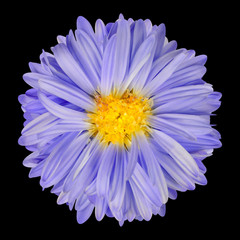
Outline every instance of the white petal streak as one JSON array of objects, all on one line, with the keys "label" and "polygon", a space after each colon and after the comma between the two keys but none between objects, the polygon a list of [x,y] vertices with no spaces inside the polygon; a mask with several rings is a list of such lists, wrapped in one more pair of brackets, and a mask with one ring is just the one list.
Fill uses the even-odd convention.
[{"label": "white petal streak", "polygon": [[89,202],[87,206],[82,210],[77,211],[77,221],[80,225],[81,224],[88,220],[88,219],[91,215],[93,211],[94,207],[94,205]]},{"label": "white petal streak", "polygon": [[177,98],[190,96],[203,95],[203,94],[207,95],[213,91],[213,90],[210,84],[205,84],[203,85],[196,85],[184,86],[168,89],[162,91],[154,96],[153,99],[155,105],[161,104],[169,101],[174,100]]},{"label": "white petal streak", "polygon": [[194,135],[201,135],[210,133],[212,130],[210,123],[210,116],[206,115],[200,115],[182,114],[158,114],[160,115],[156,115],[162,119],[165,119],[166,121],[170,121],[179,125],[183,128],[190,132]]},{"label": "white petal streak", "polygon": [[164,46],[161,53],[162,56],[166,54],[175,50],[176,50],[177,46],[177,42],[174,40],[172,41],[171,41],[167,43],[166,42],[166,46],[165,44]]},{"label": "white petal streak", "polygon": [[149,118],[149,122],[151,126],[151,127],[156,128],[163,131],[163,132],[170,133],[175,135],[176,134],[183,136],[191,140],[196,140],[196,137],[185,129],[180,125],[177,124],[170,121],[168,121],[158,116],[150,116]]},{"label": "white petal streak", "polygon": [[148,221],[150,220],[152,215],[152,210],[149,201],[147,201],[147,200],[134,181],[130,181],[131,188],[135,199],[136,205],[137,208],[142,218],[143,218]]},{"label": "white petal streak", "polygon": [[95,41],[95,37],[93,29],[91,25],[87,19],[81,16],[79,16],[77,20],[77,29],[82,30],[88,34],[92,39],[94,41]]},{"label": "white petal streak", "polygon": [[37,129],[40,129],[45,126],[49,125],[49,123],[51,123],[57,120],[57,117],[48,112],[46,112],[39,116],[34,119],[30,122],[23,128],[22,133],[23,134],[31,129],[33,131]]},{"label": "white petal streak", "polygon": [[159,196],[156,189],[155,189],[148,176],[139,164],[140,163],[137,163],[131,178],[129,180],[130,184],[133,181],[143,194],[150,202],[157,206],[159,206],[162,204]]},{"label": "white petal streak", "polygon": [[116,160],[114,168],[114,172],[112,178],[111,193],[111,197],[109,205],[114,215],[118,218],[122,215],[119,211],[120,211],[123,203],[126,187],[125,173],[126,157],[126,153],[125,149],[119,148],[117,150]]},{"label": "white petal streak", "polygon": [[80,120],[81,119],[86,118],[86,114],[79,111],[76,111],[72,109],[67,108],[56,103],[51,100],[46,96],[43,93],[39,92],[38,95],[41,102],[46,109],[54,115],[60,118],[65,119],[71,119],[76,118]]},{"label": "white petal streak", "polygon": [[178,70],[186,68],[190,66],[197,65],[204,65],[207,59],[207,56],[205,55],[198,55],[200,56],[193,57],[184,62],[181,66],[178,66],[180,67],[175,70],[178,71]]},{"label": "white petal streak", "polygon": [[179,50],[172,51],[160,57],[153,62],[151,71],[148,77],[148,81],[150,81],[155,78],[156,75],[169,63],[178,55],[184,51],[184,49],[177,49]]},{"label": "white petal streak", "polygon": [[102,159],[97,176],[96,187],[98,196],[101,197],[108,197],[109,187],[110,178],[114,162],[115,155],[116,153],[116,149],[115,149],[113,144],[110,144],[105,151],[102,156]]},{"label": "white petal streak", "polygon": [[127,155],[128,156],[128,160],[126,172],[125,176],[126,180],[130,180],[129,179],[131,176],[136,166],[138,158],[138,146],[137,141],[135,136],[132,136],[132,142],[130,150]]},{"label": "white petal streak", "polygon": [[[96,66],[98,66],[97,62],[92,63],[90,57],[92,55],[91,52],[93,51],[92,47],[90,51],[87,45],[83,43],[81,35],[86,33],[80,30],[76,30],[76,38],[80,35],[81,42],[80,42],[76,40],[72,31],[70,31],[66,38],[67,40],[67,46],[69,50],[76,60],[83,71],[91,82],[95,89],[98,85],[99,87],[99,77],[95,69]],[[91,39],[88,40],[91,41]]]},{"label": "white petal streak", "polygon": [[195,187],[193,179],[185,172],[182,169],[169,155],[162,153],[158,152],[157,157],[158,160],[163,167],[174,180],[179,184],[185,188],[194,190]]},{"label": "white petal streak", "polygon": [[83,50],[82,52],[84,55],[84,59],[89,66],[87,66],[91,69],[88,69],[94,73],[94,70],[97,74],[96,85],[99,86],[99,79],[101,68],[102,56],[100,51],[93,41],[91,39],[84,31],[78,30],[76,32],[76,36],[78,44],[78,47]]},{"label": "white petal streak", "polygon": [[198,176],[199,174],[199,169],[195,161],[189,153],[176,141],[172,138],[166,134],[160,131],[156,130],[152,130],[151,134],[154,139],[155,139],[156,143],[178,163],[183,170],[194,176]]},{"label": "white petal streak", "polygon": [[95,137],[86,147],[82,152],[76,161],[70,172],[66,178],[64,183],[63,190],[59,197],[58,201],[60,204],[68,201],[69,202],[73,201],[82,195],[87,186],[92,182],[95,177],[99,167],[100,162],[99,160],[101,156],[102,151],[100,151],[101,146],[100,146],[98,141]]},{"label": "white petal streak", "polygon": [[156,76],[152,81],[147,84],[143,90],[143,92],[146,96],[147,95],[151,96],[157,88],[165,82],[173,73],[179,64],[181,64],[185,57],[186,57],[185,53],[181,53],[175,57],[168,65],[164,67],[160,73],[156,75]]},{"label": "white petal streak", "polygon": [[137,50],[142,43],[146,37],[146,30],[144,22],[140,19],[141,20],[136,21],[134,27],[133,33],[132,36],[132,40],[131,57],[131,61]]},{"label": "white petal streak", "polygon": [[102,197],[98,197],[96,200],[95,207],[95,216],[98,221],[101,221],[103,218],[106,212],[108,206],[107,203],[106,199]]},{"label": "white petal streak", "polygon": [[103,52],[105,45],[105,44],[107,40],[107,30],[105,25],[101,19],[98,19],[95,24],[95,32],[96,38],[100,46],[102,52]]},{"label": "white petal streak", "polygon": [[[137,75],[144,65],[148,60],[151,54],[151,51],[153,47],[155,40],[155,36],[153,35],[151,35],[141,44],[135,55],[133,59],[130,67],[129,74],[122,84],[121,89],[120,87],[120,92],[123,93],[127,88],[136,75]],[[145,83],[141,84],[142,85]]]},{"label": "white petal streak", "polygon": [[168,198],[168,191],[167,186],[164,175],[160,166],[153,152],[145,135],[141,134],[137,135],[137,140],[144,159],[147,167],[148,173],[149,176],[154,186],[156,186],[159,192],[160,198],[162,203],[166,203]]},{"label": "white petal streak", "polygon": [[86,132],[78,136],[70,143],[68,147],[59,158],[57,163],[56,163],[54,167],[53,174],[46,179],[46,183],[44,184],[48,184],[50,186],[57,183],[62,179],[63,179],[67,172],[73,165],[82,150],[85,146],[89,137],[89,134],[90,133]]},{"label": "white petal streak", "polygon": [[41,175],[41,185],[45,187],[47,187],[52,186],[49,184],[45,185],[45,183],[49,177],[50,177],[54,174],[54,170],[56,166],[60,163],[60,160],[61,156],[68,147],[71,141],[75,138],[76,134],[72,133],[68,134],[66,134],[66,135],[54,148],[46,159]]},{"label": "white petal streak", "polygon": [[116,50],[114,62],[115,62],[114,69],[114,73],[113,77],[114,85],[117,89],[118,88],[123,80],[125,75],[127,72],[130,54],[130,27],[127,21],[121,18],[118,22],[118,27],[116,35],[117,40],[116,41]]},{"label": "white petal streak", "polygon": [[115,62],[114,62],[116,43],[116,35],[114,35],[109,41],[106,47],[103,57],[102,69],[101,80],[101,94],[106,95],[106,96],[110,94],[112,88],[113,82],[113,71]]},{"label": "white petal streak", "polygon": [[[178,113],[193,114],[198,110],[194,110],[194,107],[199,105],[205,107],[205,105],[203,104],[206,97],[201,95],[197,96],[189,96],[176,99],[174,99],[171,101],[165,103],[154,109],[152,110],[153,114],[170,113]],[[198,111],[199,112],[203,113],[204,112]]]},{"label": "white petal streak", "polygon": [[73,104],[82,108],[90,111],[93,110],[94,106],[93,100],[85,93],[80,89],[74,86],[62,81],[58,80],[59,81],[55,81],[44,79],[39,79],[39,83],[40,89],[44,91],[54,95],[67,101]]},{"label": "white petal streak", "polygon": [[95,91],[93,86],[91,82],[87,77],[79,65],[75,60],[69,51],[66,45],[61,43],[52,48],[52,50],[56,59],[56,60],[61,68],[69,77],[76,84],[82,89],[88,93],[91,94]]},{"label": "white petal streak", "polygon": [[165,39],[165,35],[166,31],[165,26],[164,24],[161,24],[157,27],[156,32],[156,38],[158,39],[155,52],[154,59],[160,58],[161,54],[163,47]]}]

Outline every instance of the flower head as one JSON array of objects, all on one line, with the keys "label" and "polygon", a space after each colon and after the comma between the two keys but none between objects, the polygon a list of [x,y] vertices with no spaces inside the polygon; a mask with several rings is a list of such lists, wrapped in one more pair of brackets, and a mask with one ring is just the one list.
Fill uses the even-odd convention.
[{"label": "flower head", "polygon": [[58,44],[52,48],[52,54],[43,51],[40,57],[40,63],[29,63],[31,72],[24,74],[23,78],[32,88],[18,97],[26,120],[18,143],[33,152],[24,159],[23,165],[31,168],[30,177],[41,177],[40,183],[43,188],[52,187],[52,192],[58,195],[58,204],[67,203],[71,209],[75,207],[79,224],[85,222],[94,210],[97,220],[101,220],[105,215],[116,218],[121,225],[127,220],[150,220],[152,214],[165,215],[165,203],[170,198],[175,199],[178,191],[194,190],[196,184],[206,185],[205,170],[202,160],[211,155],[214,148],[221,147],[220,135],[210,124],[210,116],[220,105],[221,94],[213,91],[212,86],[201,79],[207,70],[204,66],[207,59],[205,55],[195,56],[194,50],[177,49],[176,41],[167,41],[164,24],[152,26],[151,20],[127,20],[121,15],[115,23],[104,24],[101,20],[96,20],[95,31],[84,17],[78,17],[76,32],[70,31],[66,37],[58,36]]}]

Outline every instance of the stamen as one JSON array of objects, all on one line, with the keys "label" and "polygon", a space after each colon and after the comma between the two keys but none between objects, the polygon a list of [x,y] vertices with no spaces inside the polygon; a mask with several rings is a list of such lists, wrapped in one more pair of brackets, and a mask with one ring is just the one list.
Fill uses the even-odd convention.
[{"label": "stamen", "polygon": [[148,117],[151,113],[152,100],[137,95],[127,90],[120,98],[112,93],[108,96],[102,96],[98,94],[95,98],[96,105],[96,109],[94,113],[89,113],[88,116],[93,127],[89,130],[91,133],[100,137],[100,141],[106,144],[112,143],[127,146],[131,145],[131,136],[136,133],[140,131],[148,132]]}]

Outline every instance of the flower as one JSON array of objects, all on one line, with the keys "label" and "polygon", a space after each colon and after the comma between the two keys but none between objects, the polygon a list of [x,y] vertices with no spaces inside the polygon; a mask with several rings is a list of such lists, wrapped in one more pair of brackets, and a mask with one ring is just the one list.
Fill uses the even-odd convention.
[{"label": "flower", "polygon": [[221,147],[220,134],[210,125],[210,116],[220,105],[221,93],[213,91],[212,86],[201,79],[207,70],[204,66],[207,58],[205,55],[195,56],[195,50],[177,49],[176,41],[169,41],[165,36],[165,25],[153,26],[150,20],[125,20],[122,14],[116,22],[105,24],[100,19],[96,21],[95,31],[84,17],[78,17],[75,34],[71,29],[67,36],[57,36],[58,44],[52,48],[52,54],[44,51],[40,56],[40,63],[29,63],[31,72],[24,74],[23,78],[32,88],[18,97],[26,120],[18,143],[33,152],[23,160],[24,166],[31,168],[29,177],[40,177],[40,185],[44,188],[52,187],[51,192],[58,195],[58,204],[68,203],[70,209],[76,208],[78,223],[84,223],[95,210],[96,220],[101,220],[105,215],[116,218],[121,226],[127,220],[150,220],[153,214],[165,215],[165,205],[169,198],[176,199],[178,191],[194,190],[196,184],[205,185],[207,181],[204,175],[206,169],[201,160],[211,155],[214,148]]}]

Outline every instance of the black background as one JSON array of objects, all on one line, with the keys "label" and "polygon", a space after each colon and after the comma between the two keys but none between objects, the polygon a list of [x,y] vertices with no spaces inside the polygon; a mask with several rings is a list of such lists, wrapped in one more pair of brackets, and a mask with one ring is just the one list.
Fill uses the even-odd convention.
[{"label": "black background", "polygon": [[[8,152],[8,158],[4,160],[9,166],[6,170],[7,176],[2,184],[6,187],[3,210],[6,206],[7,214],[4,223],[13,230],[7,231],[9,236],[15,234],[26,237],[55,236],[82,237],[93,237],[96,233],[98,237],[118,237],[132,235],[136,237],[146,234],[160,238],[164,236],[173,239],[173,237],[186,238],[204,237],[210,234],[216,235],[231,234],[235,228],[233,224],[233,220],[237,210],[232,200],[236,195],[231,187],[233,186],[233,174],[229,174],[235,167],[236,160],[231,153],[232,143],[227,116],[233,117],[233,111],[229,108],[231,94],[230,89],[234,84],[235,79],[231,75],[232,71],[229,67],[228,63],[234,59],[227,54],[233,51],[235,42],[233,38],[236,28],[232,28],[236,22],[234,10],[237,7],[230,4],[226,5],[221,1],[217,5],[201,1],[183,2],[176,4],[174,1],[168,4],[159,2],[141,1],[134,3],[125,3],[121,1],[84,3],[80,1],[39,2],[30,2],[5,6],[6,14],[2,22],[4,26],[3,39],[9,46],[3,44],[2,48],[7,51],[6,57],[7,61],[6,68],[9,77],[4,80],[10,83],[10,89],[14,88],[13,105],[10,112],[14,112],[14,126],[10,128],[14,133],[14,144],[14,158],[12,147]],[[25,148],[17,145],[23,123],[22,112],[16,96],[25,92],[29,87],[22,79],[22,75],[29,71],[28,62],[39,62],[39,56],[43,50],[50,51],[50,47],[56,44],[56,35],[68,35],[69,29],[76,29],[76,20],[79,15],[86,17],[94,27],[96,19],[101,18],[106,23],[115,21],[118,17],[121,12],[126,18],[141,19],[150,19],[155,24],[166,23],[166,34],[169,40],[177,40],[179,48],[195,49],[197,55],[204,54],[208,55],[208,60],[206,66],[208,70],[203,79],[213,85],[215,90],[222,92],[222,107],[216,112],[217,116],[212,117],[212,123],[217,124],[216,128],[221,132],[223,147],[214,151],[214,155],[203,161],[207,169],[206,176],[209,183],[205,186],[197,186],[195,190],[179,193],[176,200],[169,200],[165,217],[153,216],[149,222],[143,221],[124,222],[123,227],[119,227],[118,222],[114,219],[106,217],[99,223],[93,214],[87,222],[82,225],[77,224],[75,210],[70,211],[66,205],[57,205],[55,195],[51,194],[49,189],[42,190],[39,184],[39,178],[29,179],[28,175],[29,169],[22,166],[22,161],[29,153]]]}]

